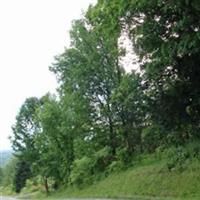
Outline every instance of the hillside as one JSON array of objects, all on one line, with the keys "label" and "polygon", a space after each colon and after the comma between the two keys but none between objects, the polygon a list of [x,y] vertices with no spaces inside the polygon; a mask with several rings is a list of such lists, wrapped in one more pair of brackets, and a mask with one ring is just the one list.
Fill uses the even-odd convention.
[{"label": "hillside", "polygon": [[[37,96],[28,96],[21,105],[12,128],[12,135],[11,144],[18,158],[4,168],[2,186],[9,187],[16,193],[36,192],[51,193],[54,199],[73,197],[131,197],[139,196],[148,197],[187,198],[191,199],[196,196],[200,199],[199,193],[200,179],[200,134],[200,83],[199,79],[200,73],[200,5],[198,1],[161,1],[137,0],[133,1],[117,0],[98,0],[94,6],[90,6],[81,18],[73,21],[70,31],[70,45],[57,55],[49,68],[59,82],[56,94],[47,92]],[[126,71],[128,64],[121,62],[129,58],[133,68],[130,72]],[[127,41],[133,51],[130,56]],[[9,180],[5,184],[6,176]],[[38,199],[42,199],[39,195]]]},{"label": "hillside", "polygon": [[3,150],[5,151],[0,151],[0,166],[4,166],[9,160],[12,156],[12,151],[10,150]]},{"label": "hillside", "polygon": [[[80,188],[70,186],[69,188],[64,187],[60,190],[56,192],[52,192],[47,198],[43,192],[39,192],[33,193],[34,199],[65,199],[71,197],[75,197],[84,198],[88,197],[95,198],[129,198],[139,200],[144,200],[155,199],[162,200],[166,199],[171,200],[195,200],[200,199],[200,190],[199,192],[200,184],[200,162],[194,159],[188,160],[185,164],[184,168],[180,170],[175,168],[170,172],[167,167],[168,159],[165,158],[161,160],[157,158],[157,155],[149,155],[144,158],[138,163],[130,167],[124,171],[120,171],[113,173],[107,177],[95,182],[94,184]],[[30,192],[32,190],[29,188],[25,188],[23,195]]]}]

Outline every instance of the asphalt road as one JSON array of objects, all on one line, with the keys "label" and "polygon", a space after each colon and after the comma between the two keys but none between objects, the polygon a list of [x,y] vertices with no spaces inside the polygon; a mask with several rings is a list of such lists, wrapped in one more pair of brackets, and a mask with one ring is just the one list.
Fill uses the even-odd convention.
[{"label": "asphalt road", "polygon": [[0,200],[17,200],[13,198],[0,196]]}]

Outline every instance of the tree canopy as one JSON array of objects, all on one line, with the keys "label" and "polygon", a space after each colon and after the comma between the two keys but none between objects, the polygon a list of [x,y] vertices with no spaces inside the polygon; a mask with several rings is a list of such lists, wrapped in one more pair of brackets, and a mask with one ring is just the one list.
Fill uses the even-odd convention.
[{"label": "tree canopy", "polygon": [[[152,153],[159,147],[171,145],[184,144],[190,140],[199,138],[200,104],[200,83],[199,79],[200,73],[200,8],[198,0],[191,1],[187,0],[174,1],[160,0],[136,0],[132,1],[118,0],[99,0],[97,4],[89,7],[83,18],[73,22],[71,32],[71,45],[62,53],[56,56],[55,60],[50,69],[56,76],[59,84],[58,91],[58,96],[47,94],[41,98],[31,97],[24,102],[16,118],[16,122],[13,127],[13,135],[12,140],[13,148],[20,161],[17,167],[27,164],[32,176],[43,176],[46,191],[48,191],[48,180],[53,179],[55,188],[59,187],[60,183],[77,185],[79,186],[93,182],[98,175],[108,173],[110,169],[116,165],[121,166],[127,166],[134,157],[145,152]],[[118,44],[122,33],[126,33],[131,41],[134,52],[138,57],[139,71],[133,70],[129,73],[126,72],[126,67],[120,60],[128,53]],[[128,59],[134,60],[134,55]],[[31,177],[25,175],[25,179]]]}]

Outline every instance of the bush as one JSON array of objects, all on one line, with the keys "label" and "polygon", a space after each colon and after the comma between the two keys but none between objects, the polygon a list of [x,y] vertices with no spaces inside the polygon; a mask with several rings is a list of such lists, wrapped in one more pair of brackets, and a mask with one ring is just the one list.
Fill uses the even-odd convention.
[{"label": "bush", "polygon": [[195,158],[199,160],[200,160],[200,142],[198,141],[195,141],[191,142],[191,143],[187,145],[187,148],[186,146],[188,153],[189,151],[190,157]]},{"label": "bush", "polygon": [[2,183],[1,181],[2,186],[11,186],[9,187],[13,186],[13,182],[15,175],[16,170],[16,166],[18,162],[18,159],[14,157],[2,168]]},{"label": "bush", "polygon": [[132,159],[129,154],[128,151],[129,150],[125,147],[123,148],[118,148],[116,153],[117,159],[119,162],[125,166],[126,165],[129,163],[130,163],[131,159]]},{"label": "bush", "polygon": [[123,168],[124,170],[124,164],[122,162],[118,161],[114,161],[107,167],[106,172],[108,174],[110,174],[114,172],[118,172],[122,170]]},{"label": "bush", "polygon": [[187,144],[193,139],[194,139],[195,135],[197,135],[197,131],[198,132],[195,127],[189,124],[183,124],[181,125],[167,134],[166,142],[171,145],[176,145],[176,146],[180,145]]},{"label": "bush", "polygon": [[169,171],[175,170],[182,171],[185,169],[186,165],[186,160],[190,158],[190,155],[186,148],[180,146],[176,148],[174,147],[170,147],[172,148],[168,149],[167,155],[168,159],[167,163],[167,167]]},{"label": "bush", "polygon": [[95,172],[103,172],[106,168],[112,161],[114,159],[111,154],[111,150],[110,148],[106,146],[106,147],[103,148],[98,151],[94,154],[94,168]]},{"label": "bush", "polygon": [[86,157],[84,157],[80,159],[75,160],[73,165],[70,177],[70,181],[72,185],[73,184],[79,186],[86,184],[88,184],[92,182],[92,174],[94,162],[91,158],[84,156]]},{"label": "bush", "polygon": [[191,142],[185,146],[180,146],[176,147],[174,146],[165,150],[165,151],[162,153],[166,155],[168,161],[167,162],[167,167],[169,171],[176,170],[183,171],[187,166],[189,161],[193,160],[191,159],[197,159],[199,162],[200,158],[200,143],[198,140],[196,141]]},{"label": "bush", "polygon": [[23,193],[28,192],[36,192],[36,191],[40,190],[40,185],[38,184],[37,186],[34,182],[33,179],[27,179],[26,182],[25,187],[23,187],[22,191]]},{"label": "bush", "polygon": [[25,188],[26,182],[26,180],[30,178],[31,177],[31,173],[30,166],[27,162],[23,161],[19,161],[16,166],[14,179],[13,182],[13,183],[15,190],[16,193],[19,193],[24,186]]},{"label": "bush", "polygon": [[148,127],[144,129],[143,129],[141,137],[142,139],[142,143],[145,151],[149,152],[150,153],[154,152],[156,148],[160,146],[162,144],[163,134],[164,136],[164,131],[162,127],[158,126],[150,126],[152,127]]}]

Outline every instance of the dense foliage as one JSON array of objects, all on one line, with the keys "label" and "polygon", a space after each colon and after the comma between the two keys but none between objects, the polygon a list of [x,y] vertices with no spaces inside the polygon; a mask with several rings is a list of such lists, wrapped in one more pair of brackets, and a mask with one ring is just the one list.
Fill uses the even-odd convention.
[{"label": "dense foliage", "polygon": [[[177,1],[157,0],[136,0],[132,1],[118,0],[99,0],[95,6],[90,6],[84,17],[73,22],[71,33],[71,45],[61,54],[57,56],[50,69],[57,77],[59,84],[58,97],[48,94],[39,99],[34,97],[28,98],[22,106],[16,118],[16,122],[13,127],[13,133],[12,144],[19,161],[15,178],[15,185],[19,184],[18,176],[23,181],[19,187],[15,187],[17,192],[25,185],[25,178],[42,176],[47,193],[49,190],[49,181],[51,180],[52,188],[57,189],[61,184],[82,186],[93,182],[115,170],[121,169],[128,166],[135,157],[143,153],[153,153],[156,149],[173,145],[182,145],[193,139],[199,139],[200,103],[199,95],[200,91],[200,83],[199,79],[200,71],[200,8],[198,0],[194,1],[184,0]],[[123,34],[128,35],[135,53],[138,57],[139,72],[133,71],[127,74],[122,60],[126,55],[126,50],[121,47],[119,40]],[[20,175],[22,164],[27,166],[28,175]],[[129,59],[135,60],[133,55]]]}]

